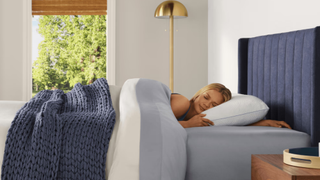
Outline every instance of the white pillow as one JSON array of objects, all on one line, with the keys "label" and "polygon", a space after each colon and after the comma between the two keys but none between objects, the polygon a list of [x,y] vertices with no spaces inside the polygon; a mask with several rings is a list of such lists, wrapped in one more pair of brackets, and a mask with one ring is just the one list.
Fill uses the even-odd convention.
[{"label": "white pillow", "polygon": [[206,114],[205,118],[209,119],[209,120],[213,121],[215,126],[232,125],[236,126],[237,125],[241,126],[242,125],[246,125],[257,122],[265,117],[269,109],[269,108],[263,101],[256,97],[251,95],[236,94],[232,94],[232,98],[228,101],[223,103],[220,105],[202,112],[202,114]]}]

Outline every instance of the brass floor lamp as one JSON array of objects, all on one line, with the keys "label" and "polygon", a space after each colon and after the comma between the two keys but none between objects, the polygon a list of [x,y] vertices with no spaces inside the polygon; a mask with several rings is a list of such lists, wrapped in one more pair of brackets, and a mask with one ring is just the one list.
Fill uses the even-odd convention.
[{"label": "brass floor lamp", "polygon": [[167,1],[162,2],[160,5],[159,4],[155,11],[154,17],[159,18],[167,19],[168,17],[170,20],[170,88],[173,93],[173,76],[174,72],[173,53],[173,28],[174,28],[173,23],[173,18],[181,18],[188,17],[188,13],[187,10],[183,4],[177,1],[171,0]]}]

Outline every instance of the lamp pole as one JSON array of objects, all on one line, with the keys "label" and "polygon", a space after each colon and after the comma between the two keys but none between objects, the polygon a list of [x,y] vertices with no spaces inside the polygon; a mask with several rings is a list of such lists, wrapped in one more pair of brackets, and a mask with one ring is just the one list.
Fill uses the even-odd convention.
[{"label": "lamp pole", "polygon": [[174,67],[173,58],[174,60],[173,54],[174,50],[172,49],[174,49],[173,42],[173,17],[171,14],[170,19],[170,86],[171,92],[174,92],[173,82],[174,80],[174,76],[173,71]]},{"label": "lamp pole", "polygon": [[158,6],[155,11],[154,17],[159,18],[169,18],[170,20],[170,74],[169,85],[171,92],[174,92],[174,86],[173,88],[174,82],[174,62],[173,64],[174,58],[173,54],[174,48],[173,42],[174,40],[174,32],[173,17],[179,18],[188,17],[188,13],[187,10],[183,4],[177,1],[173,0],[167,0],[158,5]]}]

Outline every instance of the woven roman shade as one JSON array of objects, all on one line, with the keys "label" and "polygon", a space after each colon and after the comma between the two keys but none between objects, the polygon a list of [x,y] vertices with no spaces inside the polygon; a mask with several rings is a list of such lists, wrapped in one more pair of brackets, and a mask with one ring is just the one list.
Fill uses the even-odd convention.
[{"label": "woven roman shade", "polygon": [[107,13],[107,0],[32,0],[32,15],[106,15]]}]

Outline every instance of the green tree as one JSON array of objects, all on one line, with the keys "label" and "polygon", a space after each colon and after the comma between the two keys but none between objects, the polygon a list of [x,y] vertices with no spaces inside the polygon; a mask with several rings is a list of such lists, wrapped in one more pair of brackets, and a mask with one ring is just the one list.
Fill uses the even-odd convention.
[{"label": "green tree", "polygon": [[69,15],[65,16],[40,16],[39,21],[39,27],[38,32],[45,38],[39,45],[39,56],[33,65],[33,78],[34,82],[39,88],[43,87],[46,89],[56,88],[63,89],[69,88],[65,86],[72,88],[78,82],[85,85],[93,83],[97,78],[106,77],[106,15],[84,15],[86,16]]}]

